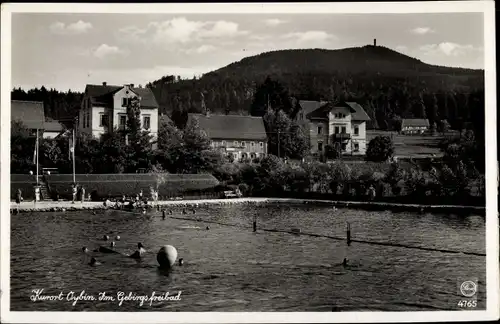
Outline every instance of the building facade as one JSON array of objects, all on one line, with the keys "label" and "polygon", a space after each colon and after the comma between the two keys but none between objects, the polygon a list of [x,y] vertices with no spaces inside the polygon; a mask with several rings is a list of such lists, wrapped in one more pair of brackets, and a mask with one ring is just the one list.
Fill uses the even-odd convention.
[{"label": "building facade", "polygon": [[403,119],[401,125],[401,133],[410,135],[413,134],[422,134],[428,131],[430,127],[430,124],[428,119]]},{"label": "building facade", "polygon": [[299,103],[299,108],[295,118],[296,122],[303,128],[305,132],[310,138],[311,150],[312,155],[317,156],[325,156],[325,146],[330,145],[340,154],[361,155],[366,154],[367,141],[366,138],[366,122],[370,120],[369,117],[361,106],[354,102],[342,102],[335,104],[325,101],[307,101],[301,100]]},{"label": "building facade", "polygon": [[188,122],[193,119],[196,119],[201,129],[205,131],[210,139],[212,147],[222,152],[229,158],[235,162],[250,159],[260,158],[267,155],[267,136],[262,118],[258,117],[235,115],[188,114]]},{"label": "building facade", "polygon": [[141,127],[145,130],[149,131],[154,138],[157,138],[158,130],[158,112],[159,106],[152,91],[148,88],[134,87],[134,84],[128,84],[121,86],[108,85],[104,81],[102,85],[86,85],[80,111],[78,117],[78,124],[77,131],[90,134],[96,137],[100,137],[103,134],[111,131],[125,129],[127,122],[127,107],[130,101],[134,98],[139,98],[141,115],[140,117]]}]

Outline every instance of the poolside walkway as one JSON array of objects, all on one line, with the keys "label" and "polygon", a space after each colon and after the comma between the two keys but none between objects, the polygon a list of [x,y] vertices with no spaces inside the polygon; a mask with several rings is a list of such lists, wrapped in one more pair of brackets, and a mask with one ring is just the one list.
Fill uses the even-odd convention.
[{"label": "poolside walkway", "polygon": [[[246,197],[244,198],[219,199],[181,200],[170,200],[157,202],[158,205],[163,206],[181,207],[192,206],[197,207],[211,205],[253,204],[278,203],[291,203],[323,205],[354,208],[383,210],[388,209],[406,210],[436,212],[447,212],[462,211],[475,212],[485,214],[485,207],[471,206],[445,205],[433,205],[403,204],[380,202],[354,201],[342,201],[320,200],[305,199],[283,198],[270,198]],[[11,211],[19,207],[20,212],[48,211],[73,210],[107,209],[102,202],[75,202],[73,205],[71,201],[61,201],[57,202],[51,201],[42,201],[35,203],[32,201],[24,201],[18,206],[15,202],[11,202]]]}]

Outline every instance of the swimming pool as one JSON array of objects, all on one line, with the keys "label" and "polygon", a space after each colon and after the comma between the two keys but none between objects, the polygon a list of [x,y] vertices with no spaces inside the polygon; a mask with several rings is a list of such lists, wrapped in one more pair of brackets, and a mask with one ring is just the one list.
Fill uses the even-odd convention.
[{"label": "swimming pool", "polygon": [[[377,212],[298,205],[270,205],[263,206],[235,205],[198,209],[196,214],[181,215],[180,208],[174,210],[174,216],[200,221],[155,217],[150,219],[142,215],[118,211],[50,213],[25,213],[11,216],[11,311],[149,311],[345,311],[375,310],[392,311],[437,310],[458,310],[457,303],[459,299],[457,284],[460,280],[475,278],[479,280],[478,309],[485,309],[485,256],[456,254],[353,242],[348,249],[345,241],[322,237],[261,231],[265,229],[290,231],[293,227],[307,233],[345,238],[345,223],[351,223],[353,239],[485,254],[485,219],[478,215],[463,216],[409,213]],[[104,234],[121,236],[116,248],[125,253],[133,252],[138,242],[142,242],[148,251],[142,263],[116,255],[94,254],[102,264],[97,268],[88,266],[88,257],[81,252],[83,245],[93,249],[93,243],[110,244],[100,241]],[[174,245],[185,262],[184,267],[176,267],[169,275],[157,269],[156,253],[165,243]],[[102,291],[116,300],[79,300],[75,305],[69,300],[30,301],[33,289],[44,289],[46,295],[75,293],[98,297]],[[144,296],[169,294],[174,297],[180,291],[180,300],[146,302],[141,307],[140,300],[117,300],[119,295]],[[346,268],[340,264],[346,255],[352,265]],[[252,222],[257,217],[258,233],[252,233]]]}]

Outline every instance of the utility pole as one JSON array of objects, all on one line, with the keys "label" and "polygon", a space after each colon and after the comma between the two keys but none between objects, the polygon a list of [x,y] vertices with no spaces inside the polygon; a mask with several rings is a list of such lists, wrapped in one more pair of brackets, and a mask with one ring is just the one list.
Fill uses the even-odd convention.
[{"label": "utility pole", "polygon": [[38,186],[39,182],[39,130],[37,127],[36,134],[36,148],[35,146],[36,154],[36,183]]},{"label": "utility pole", "polygon": [[280,158],[280,130],[279,129],[277,134],[278,136],[278,158]]}]

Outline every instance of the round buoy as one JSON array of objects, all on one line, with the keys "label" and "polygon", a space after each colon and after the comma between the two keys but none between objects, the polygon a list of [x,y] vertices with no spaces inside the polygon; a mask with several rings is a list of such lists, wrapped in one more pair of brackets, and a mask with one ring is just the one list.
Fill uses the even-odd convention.
[{"label": "round buoy", "polygon": [[118,234],[115,238],[115,240],[119,241],[121,238]]},{"label": "round buoy", "polygon": [[166,245],[162,247],[161,247],[157,254],[157,260],[161,268],[165,268],[168,269],[172,267],[174,265],[177,258],[177,252],[176,248],[170,245]]}]

